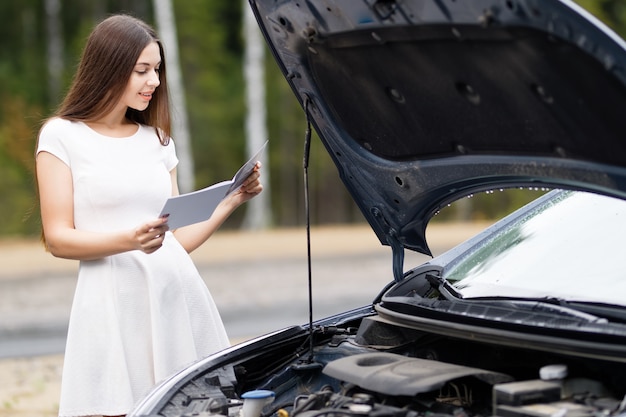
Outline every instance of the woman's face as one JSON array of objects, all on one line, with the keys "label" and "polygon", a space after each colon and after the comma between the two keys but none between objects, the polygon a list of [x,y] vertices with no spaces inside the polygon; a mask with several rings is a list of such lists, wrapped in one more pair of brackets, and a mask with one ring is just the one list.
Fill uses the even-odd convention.
[{"label": "woman's face", "polygon": [[155,90],[160,85],[159,76],[159,70],[161,63],[161,59],[159,47],[156,42],[151,42],[142,52],[137,61],[130,77],[121,101],[126,106],[139,111],[145,110],[148,106]]}]

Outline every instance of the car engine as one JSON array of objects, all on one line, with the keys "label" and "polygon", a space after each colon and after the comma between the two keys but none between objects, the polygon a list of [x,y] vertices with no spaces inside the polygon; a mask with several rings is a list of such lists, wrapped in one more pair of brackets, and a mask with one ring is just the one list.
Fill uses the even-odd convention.
[{"label": "car engine", "polygon": [[584,379],[570,380],[559,378],[563,376],[567,369],[564,365],[545,366],[541,371],[548,377],[552,376],[558,379],[543,379],[515,381],[509,376],[475,368],[470,368],[426,359],[410,358],[401,355],[385,353],[366,353],[336,360],[325,367],[324,373],[339,378],[342,382],[342,388],[338,393],[327,387],[313,394],[297,397],[291,416],[312,417],[323,415],[332,416],[372,416],[383,417],[444,416],[457,417],[494,415],[511,417],[532,416],[558,417],[573,416],[607,416],[622,412],[623,405],[615,399],[610,398],[598,382]]},{"label": "car engine", "polygon": [[[282,340],[270,349],[266,346],[258,354],[198,376],[179,390],[177,394],[159,414],[164,416],[287,417],[463,417],[486,416],[521,417],[604,417],[625,415],[626,366],[619,362],[570,356],[552,352],[448,338],[380,322],[374,317],[365,317],[357,328],[327,328],[318,332],[313,355],[307,359],[306,338],[293,339],[291,344]],[[272,402],[267,404],[254,416],[243,412],[245,393],[252,390],[267,390],[275,394]]]}]

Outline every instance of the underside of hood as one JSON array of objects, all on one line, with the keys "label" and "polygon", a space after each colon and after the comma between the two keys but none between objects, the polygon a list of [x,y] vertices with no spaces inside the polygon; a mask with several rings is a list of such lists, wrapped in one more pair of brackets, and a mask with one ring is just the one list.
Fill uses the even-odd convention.
[{"label": "underside of hood", "polygon": [[287,80],[334,161],[344,183],[382,243],[393,246],[395,252],[408,248],[430,255],[424,234],[428,221],[442,206],[471,193],[516,186],[580,189],[626,198],[626,43],[572,2],[564,0],[316,0],[249,0],[270,48]]}]

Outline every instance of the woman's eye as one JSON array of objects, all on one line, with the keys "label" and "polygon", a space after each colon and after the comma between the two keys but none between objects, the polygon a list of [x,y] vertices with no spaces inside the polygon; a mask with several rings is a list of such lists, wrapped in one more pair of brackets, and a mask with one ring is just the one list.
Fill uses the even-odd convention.
[{"label": "woman's eye", "polygon": [[[153,70],[135,70],[135,74],[136,73],[140,75],[144,75],[148,74],[148,73]],[[154,68],[154,70],[153,71],[158,74],[160,73],[160,68]]]}]

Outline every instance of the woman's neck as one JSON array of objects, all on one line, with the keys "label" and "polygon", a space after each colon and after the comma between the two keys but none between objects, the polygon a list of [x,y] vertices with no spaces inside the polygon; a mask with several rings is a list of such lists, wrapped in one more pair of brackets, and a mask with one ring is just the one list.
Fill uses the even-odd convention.
[{"label": "woman's neck", "polygon": [[116,137],[128,137],[133,135],[137,129],[137,124],[129,120],[125,117],[114,116],[110,114],[104,117],[95,120],[87,121],[86,123],[90,128],[99,133],[107,136]]}]

